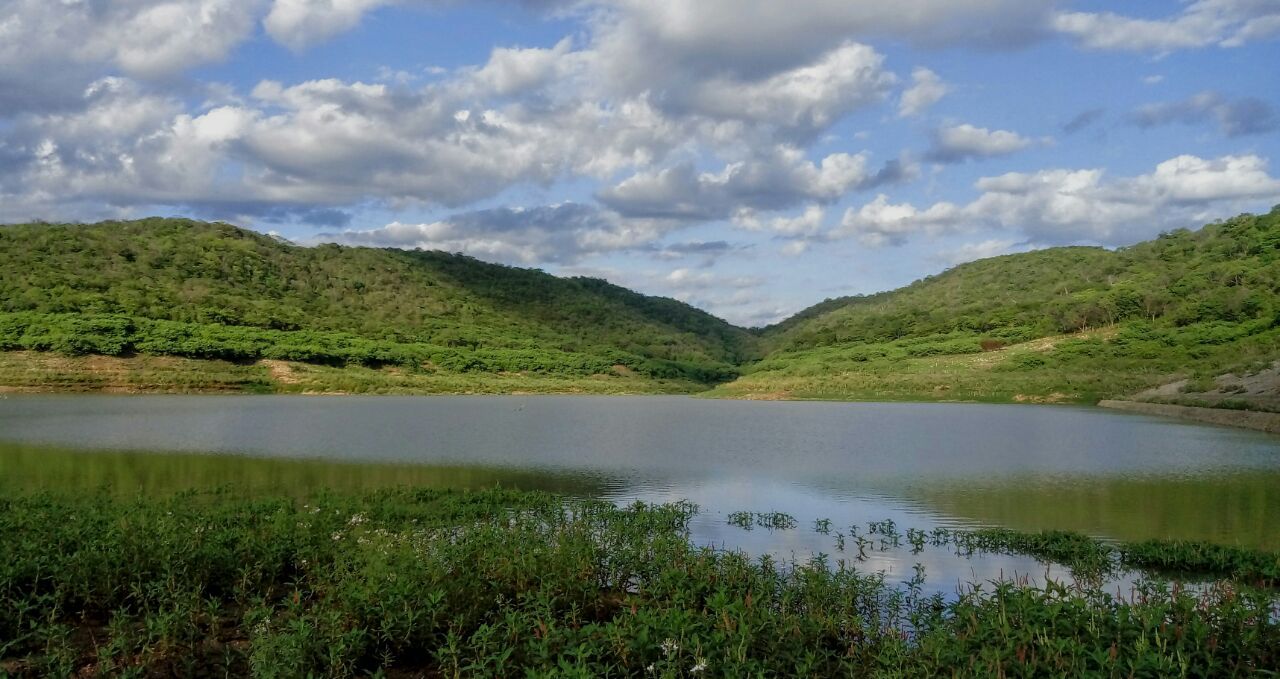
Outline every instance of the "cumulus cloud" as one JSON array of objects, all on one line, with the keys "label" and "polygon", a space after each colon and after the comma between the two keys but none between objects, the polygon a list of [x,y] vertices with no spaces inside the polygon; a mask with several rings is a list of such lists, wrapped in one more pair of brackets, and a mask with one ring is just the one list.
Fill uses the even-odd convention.
[{"label": "cumulus cloud", "polygon": [[724,219],[743,209],[760,210],[779,210],[810,201],[825,203],[833,202],[849,192],[901,180],[907,173],[900,162],[892,161],[877,171],[871,171],[866,154],[834,153],[816,162],[807,159],[801,149],[780,145],[769,152],[743,161],[731,163],[718,172],[700,172],[689,161],[657,171],[636,173],[614,186],[600,191],[597,196],[601,202],[624,215],[696,220]]},{"label": "cumulus cloud", "polygon": [[718,76],[702,81],[680,95],[668,91],[667,105],[720,119],[733,119],[773,125],[783,129],[812,134],[824,129],[848,112],[883,99],[896,78],[883,69],[883,56],[865,45],[846,43],[826,54],[813,63],[778,73],[760,80],[746,81],[737,78]]},{"label": "cumulus cloud", "polygon": [[821,205],[809,205],[799,214],[792,216],[778,216],[768,220],[762,220],[752,212],[735,216],[735,224],[753,230],[759,230],[766,229],[780,235],[790,237],[809,237],[817,235],[823,228],[826,210]]},{"label": "cumulus cloud", "polygon": [[355,229],[319,234],[315,241],[379,247],[416,248],[463,252],[488,259],[510,263],[531,264],[542,262],[571,263],[588,254],[634,249],[653,249],[653,242],[671,231],[677,224],[661,220],[625,219],[614,212],[575,202],[553,205],[529,207],[506,207],[458,213],[438,221],[426,223],[393,223],[373,229]]},{"label": "cumulus cloud", "polygon": [[899,117],[908,117],[920,115],[927,109],[942,99],[950,90],[949,86],[934,72],[926,68],[918,67],[912,71],[912,85],[904,91],[900,98],[898,113]]},{"label": "cumulus cloud", "polygon": [[1216,122],[1223,134],[1232,137],[1270,132],[1280,127],[1280,118],[1270,104],[1258,98],[1250,97],[1230,99],[1214,91],[1205,91],[1180,101],[1151,104],[1141,107],[1132,113],[1131,120],[1139,126],[1146,128],[1176,123],[1191,124]]},{"label": "cumulus cloud", "polygon": [[1150,237],[1169,226],[1193,224],[1210,218],[1214,211],[1257,209],[1280,199],[1280,180],[1269,175],[1266,160],[1255,155],[1224,156],[1213,160],[1184,154],[1158,164],[1150,174],[1109,179],[1101,169],[1052,169],[1029,173],[1009,173],[977,180],[978,197],[964,206],[942,201],[921,209],[909,203],[891,204],[883,194],[859,208],[850,208],[832,237],[855,237],[868,246],[898,244],[916,235],[932,235],[982,227],[1019,231],[1031,242],[1042,244],[1093,242],[1114,245]]},{"label": "cumulus cloud", "polygon": [[300,51],[314,44],[355,27],[366,12],[378,7],[391,4],[394,0],[275,0],[263,22],[264,29],[277,41],[296,51]]},{"label": "cumulus cloud", "polygon": [[935,131],[932,145],[926,155],[929,160],[944,163],[951,163],[980,158],[987,158],[1011,154],[1024,149],[1032,144],[1032,140],[1011,131],[982,128],[967,124],[961,124],[941,127]]},{"label": "cumulus cloud", "polygon": [[656,60],[682,63],[687,69],[713,71],[728,69],[742,76],[785,69],[813,58],[850,38],[889,38],[929,46],[967,44],[985,47],[1022,45],[1037,38],[1048,17],[1053,3],[1045,0],[904,0],[891,4],[837,0],[802,0],[785,4],[767,0],[609,0],[593,3],[603,11],[597,16],[598,39],[613,53],[645,56],[641,63]]},{"label": "cumulus cloud", "polygon": [[865,245],[872,247],[904,243],[908,237],[920,233],[936,234],[942,231],[956,227],[962,217],[962,210],[954,204],[941,202],[922,210],[908,203],[892,204],[886,195],[880,193],[875,199],[859,208],[848,208],[834,236],[854,235]]},{"label": "cumulus cloud", "polygon": [[252,33],[261,2],[257,0],[161,0],[121,2],[51,2],[47,0],[10,0],[5,7],[4,18],[0,23],[0,68],[53,70],[62,68],[64,64],[95,65],[108,62],[133,75],[148,77],[169,75],[197,65],[220,60]]},{"label": "cumulus cloud", "polygon": [[1084,47],[1091,49],[1165,53],[1183,49],[1200,48],[1215,45],[1222,47],[1236,47],[1251,42],[1273,38],[1280,34],[1280,5],[1270,0],[1198,0],[1187,4],[1182,13],[1163,19],[1146,19],[1130,17],[1110,12],[1059,12],[1051,19],[1054,29],[1073,38]]}]

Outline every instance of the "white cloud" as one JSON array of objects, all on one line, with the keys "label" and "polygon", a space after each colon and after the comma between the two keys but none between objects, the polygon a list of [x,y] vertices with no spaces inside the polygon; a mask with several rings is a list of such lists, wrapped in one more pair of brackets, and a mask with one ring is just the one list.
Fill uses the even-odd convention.
[{"label": "white cloud", "polygon": [[1169,202],[1196,204],[1223,200],[1280,197],[1280,179],[1272,178],[1267,171],[1268,162],[1255,155],[1227,156],[1211,160],[1189,155],[1182,155],[1158,164],[1153,174],[1133,179],[1133,185],[1141,192]]},{"label": "white cloud", "polygon": [[549,49],[537,48],[495,48],[486,64],[475,72],[473,79],[477,86],[499,96],[508,96],[543,87],[554,79],[566,77],[568,71],[580,65],[581,59],[571,59],[572,40],[565,38]]},{"label": "white cloud", "polygon": [[5,5],[0,30],[0,70],[33,69],[46,72],[66,69],[72,65],[96,70],[106,61],[134,76],[152,77],[169,75],[197,65],[219,61],[252,33],[261,0],[138,0],[127,2],[100,2],[33,0],[10,0]]},{"label": "white cloud", "polygon": [[949,86],[934,72],[926,68],[918,67],[912,71],[912,86],[905,90],[900,98],[898,114],[901,117],[917,116],[942,99],[950,90]]},{"label": "white cloud", "polygon": [[807,159],[799,148],[779,145],[768,152],[743,161],[731,163],[718,172],[698,172],[690,162],[656,171],[638,173],[599,193],[598,197],[603,203],[625,215],[636,216],[710,220],[727,218],[743,209],[760,210],[784,209],[808,201],[833,202],[851,191],[900,180],[909,173],[895,160],[876,172],[870,171],[866,154],[834,153],[816,162]]},{"label": "white cloud", "polygon": [[875,199],[857,209],[850,208],[846,211],[839,227],[834,233],[836,237],[854,235],[865,245],[872,247],[905,242],[906,238],[921,232],[933,234],[955,227],[961,218],[961,210],[953,204],[944,202],[937,203],[921,211],[909,203],[891,204],[885,194],[879,194]]},{"label": "white cloud", "polygon": [[615,213],[588,205],[573,203],[563,203],[556,205],[491,209],[458,213],[436,222],[410,224],[395,222],[382,227],[364,230],[356,229],[319,234],[315,241],[382,247],[416,248],[463,252],[488,259],[519,264],[533,264],[545,262],[574,262],[589,254],[632,249],[644,249],[673,229],[676,224],[659,220],[624,219]]},{"label": "white cloud", "polygon": [[832,237],[855,237],[868,246],[900,243],[915,235],[931,235],[981,227],[1016,231],[1035,244],[1090,242],[1115,245],[1150,237],[1168,227],[1195,225],[1211,218],[1215,213],[1263,208],[1280,199],[1280,180],[1268,175],[1266,160],[1254,155],[1226,156],[1212,160],[1184,154],[1158,164],[1150,174],[1110,179],[1099,169],[1052,169],[1029,173],[1009,173],[977,180],[978,197],[963,207],[942,201],[922,210],[908,203],[892,204],[882,195],[860,208],[850,208]]},{"label": "white cloud", "polygon": [[824,55],[814,63],[778,73],[758,81],[747,81],[721,76],[712,77],[691,88],[685,99],[693,112],[719,119],[735,119],[809,132],[825,129],[845,114],[860,107],[882,100],[896,78],[883,69],[883,56],[865,45],[846,43]]},{"label": "white cloud", "polygon": [[1188,4],[1180,14],[1164,19],[1140,19],[1112,13],[1060,12],[1053,17],[1053,27],[1058,31],[1074,38],[1083,46],[1090,49],[1150,52],[1161,54],[1183,49],[1201,48],[1213,45],[1224,47],[1237,47],[1249,42],[1273,38],[1280,34],[1280,6],[1272,0],[1198,0]]},{"label": "white cloud", "polygon": [[1032,141],[1012,131],[981,128],[968,124],[943,126],[935,131],[933,145],[925,157],[938,162],[957,162],[973,158],[986,158],[1011,154],[1031,146]]},{"label": "white cloud", "polygon": [[351,29],[358,25],[364,13],[381,6],[392,4],[393,0],[274,0],[269,12],[263,21],[264,28],[275,40],[296,51],[300,51],[314,44]]}]

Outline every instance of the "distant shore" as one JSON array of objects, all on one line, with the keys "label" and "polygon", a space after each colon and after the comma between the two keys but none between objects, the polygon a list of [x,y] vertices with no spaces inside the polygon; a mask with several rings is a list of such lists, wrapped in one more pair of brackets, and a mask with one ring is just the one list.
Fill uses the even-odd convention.
[{"label": "distant shore", "polygon": [[635,375],[612,374],[572,377],[527,373],[498,373],[416,372],[397,367],[372,368],[357,366],[338,367],[278,360],[236,361],[143,355],[123,356],[82,355],[68,356],[50,352],[12,351],[0,353],[0,393],[220,394],[375,395],[555,394],[620,395],[647,394],[688,394],[707,389],[706,385],[680,380],[661,380]]},{"label": "distant shore", "polygon": [[1117,400],[1103,400],[1097,404],[1102,407],[1152,415],[1172,417],[1219,425],[1251,429],[1280,435],[1280,413],[1276,413],[1176,405]]}]

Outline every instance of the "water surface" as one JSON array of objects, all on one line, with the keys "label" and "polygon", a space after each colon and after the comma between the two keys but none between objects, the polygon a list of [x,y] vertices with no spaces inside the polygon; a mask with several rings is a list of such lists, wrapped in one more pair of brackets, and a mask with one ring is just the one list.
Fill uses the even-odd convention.
[{"label": "water surface", "polygon": [[[0,483],[13,487],[91,487],[159,491],[224,483],[297,491],[322,486],[434,485],[542,488],[623,502],[689,499],[703,508],[694,525],[695,541],[801,558],[820,551],[844,559],[831,536],[812,531],[814,519],[831,518],[834,533],[890,517],[904,527],[996,525],[1024,529],[1069,529],[1113,539],[1186,538],[1280,549],[1280,437],[1086,407],[1014,405],[717,401],[682,397],[491,396],[310,398],[270,396],[10,396],[0,401]],[[1035,561],[1010,557],[965,560],[943,553],[913,555],[892,550],[869,557],[867,566],[907,576],[916,561],[948,580],[1043,571]],[[782,511],[798,517],[800,530],[744,531],[726,524],[726,516],[735,510]],[[138,455],[107,451],[181,452],[188,455]]]}]

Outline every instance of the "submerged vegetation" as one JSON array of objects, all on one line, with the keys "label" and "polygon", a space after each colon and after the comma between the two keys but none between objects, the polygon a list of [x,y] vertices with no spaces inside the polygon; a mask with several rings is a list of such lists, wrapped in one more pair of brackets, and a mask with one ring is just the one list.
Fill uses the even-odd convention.
[{"label": "submerged vegetation", "polygon": [[[868,523],[865,533],[857,524],[849,526],[846,533],[838,529],[834,533],[836,554],[843,558],[847,554],[856,562],[865,561],[871,553],[907,546],[913,555],[921,553],[927,546],[952,548],[957,555],[966,556],[976,553],[1020,554],[1069,567],[1078,578],[1088,581],[1121,574],[1125,569],[1184,574],[1202,578],[1232,580],[1260,588],[1273,588],[1280,584],[1280,552],[1205,542],[1181,540],[1148,540],[1132,543],[1113,544],[1072,531],[1052,530],[1025,532],[1001,528],[961,529],[937,528],[927,531],[911,528],[901,531],[891,519]],[[795,528],[795,520],[784,514],[737,511],[729,515],[728,524],[750,531],[754,525],[778,530]],[[814,532],[832,535],[831,519],[817,519]]]},{"label": "submerged vegetation", "polygon": [[[994,675],[1219,676],[1264,672],[1280,665],[1280,613],[1275,591],[1221,583],[1191,589],[1147,581],[1125,596],[1049,583],[994,582],[966,588],[950,597],[922,593],[923,571],[903,587],[819,559],[789,565],[690,545],[687,529],[695,508],[685,504],[618,508],[607,503],[509,491],[388,490],[373,492],[321,492],[305,498],[204,493],[132,499],[100,495],[19,494],[0,497],[0,538],[7,548],[0,565],[0,672],[21,676],[208,674],[271,676],[759,676],[871,676]],[[1090,542],[1080,537],[1021,538],[991,534],[982,546],[1059,553],[1077,552]],[[1166,555],[1161,566],[1183,567],[1195,545],[1151,545],[1125,554]],[[879,539],[927,540],[926,535],[879,521],[867,531]]]},{"label": "submerged vegetation", "polygon": [[[177,357],[242,365],[265,361],[289,361],[310,374],[308,384],[268,377],[243,383],[210,377],[208,389],[395,393],[521,391],[520,378],[536,384],[528,391],[659,392],[704,390],[727,397],[1075,402],[1121,397],[1178,381],[1211,387],[1219,374],[1236,373],[1205,406],[1274,410],[1276,387],[1268,381],[1251,394],[1248,376],[1269,370],[1280,354],[1280,207],[1266,215],[1245,215],[1120,249],[1065,247],[997,257],[962,265],[894,291],[825,301],[774,326],[755,331],[742,330],[675,300],[647,297],[593,278],[556,278],[540,271],[489,264],[458,254],[335,246],[301,247],[225,224],[165,219],[78,225],[20,225],[0,228],[0,350],[82,355]],[[93,367],[67,372],[67,381],[98,389]],[[5,386],[29,386],[16,371],[0,373]],[[188,390],[201,388],[200,370],[193,368]],[[36,360],[26,353],[9,362]]]}]

